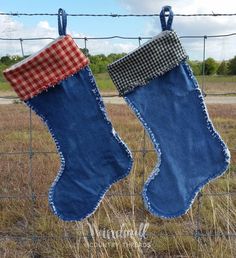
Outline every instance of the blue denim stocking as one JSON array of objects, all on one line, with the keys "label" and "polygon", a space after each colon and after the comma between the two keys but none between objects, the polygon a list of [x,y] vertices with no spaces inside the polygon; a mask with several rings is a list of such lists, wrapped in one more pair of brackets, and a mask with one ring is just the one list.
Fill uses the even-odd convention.
[{"label": "blue denim stocking", "polygon": [[95,211],[106,192],[114,183],[128,175],[132,166],[132,160],[131,153],[115,131],[107,116],[103,102],[98,90],[93,76],[88,65],[89,61],[79,48],[71,36],[66,34],[67,14],[61,7],[58,12],[58,30],[60,36],[37,53],[12,66],[4,71],[5,76],[21,99],[45,122],[56,144],[57,149],[60,155],[61,168],[49,192],[49,202],[53,212],[63,220],[81,220],[89,216]]},{"label": "blue denim stocking", "polygon": [[[158,162],[153,171],[145,183],[143,190],[143,197],[145,205],[152,214],[165,218],[177,217],[187,212],[201,188],[207,183],[223,174],[229,164],[230,156],[229,151],[219,135],[215,130],[209,118],[202,94],[189,66],[186,62],[187,56],[176,33],[171,28],[173,17],[173,13],[170,6],[164,6],[160,15],[163,32],[130,53],[108,66],[109,73],[121,96],[123,96],[142,123],[153,142],[158,158]],[[166,20],[167,12],[169,16],[167,22]]]},{"label": "blue denim stocking", "polygon": [[141,121],[148,133],[155,147],[158,157],[158,163],[151,175],[145,183],[143,191],[143,198],[146,206],[150,212],[157,216],[169,218],[179,216],[185,213],[190,207],[195,197],[202,187],[211,180],[221,175],[227,168],[229,161],[229,154],[225,145],[213,127],[209,119],[202,95],[195,80],[187,64],[184,62],[178,66],[165,74],[151,81],[144,87],[140,87],[134,91],[126,95],[125,99]]},{"label": "blue denim stocking", "polygon": [[103,103],[92,74],[89,68],[85,67],[74,75],[62,81],[54,87],[52,87],[31,99],[25,102],[45,121],[56,143],[61,159],[61,168],[59,173],[49,192],[49,201],[54,213],[64,220],[80,220],[92,214],[98,206],[105,193],[112,184],[128,175],[132,165],[131,155],[125,144],[121,140],[113,128],[107,117]]}]

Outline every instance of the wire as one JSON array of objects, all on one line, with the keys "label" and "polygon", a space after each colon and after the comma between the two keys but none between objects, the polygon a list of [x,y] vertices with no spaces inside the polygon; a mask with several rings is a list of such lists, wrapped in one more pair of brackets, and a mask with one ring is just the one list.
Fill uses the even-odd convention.
[{"label": "wire", "polygon": [[[134,40],[147,40],[152,39],[152,37],[142,36],[135,36],[131,37],[115,35],[113,36],[95,37],[73,37],[73,39],[78,40],[106,40],[115,39]],[[236,32],[233,33],[225,34],[205,35],[185,35],[179,37],[181,38],[212,38],[227,37],[236,36]],[[2,38],[1,36],[0,40],[5,41],[17,41],[17,40],[21,41],[40,40],[53,40],[56,38],[52,37],[44,37],[26,38]]]},{"label": "wire", "polygon": [[[110,17],[114,18],[127,17],[156,17],[160,16],[159,13],[147,14],[117,14],[113,13],[107,14],[84,14],[80,13],[82,14],[67,14],[67,16],[82,17]],[[201,13],[191,14],[174,14],[174,16],[187,17],[192,17],[201,16],[199,17],[206,16],[236,16],[236,13],[215,13],[211,12],[213,13],[205,13],[199,14]],[[5,13],[1,12],[0,15],[11,16],[56,16],[59,14],[55,13],[23,13],[13,12]]]},{"label": "wire", "polygon": [[[236,94],[236,92],[227,92],[223,93],[204,93],[206,98],[206,96],[228,96],[230,95],[235,96]],[[21,101],[17,96],[0,96],[0,99],[12,100]],[[110,94],[108,95],[102,95],[103,98],[109,98],[120,97],[120,95],[118,94]]]}]

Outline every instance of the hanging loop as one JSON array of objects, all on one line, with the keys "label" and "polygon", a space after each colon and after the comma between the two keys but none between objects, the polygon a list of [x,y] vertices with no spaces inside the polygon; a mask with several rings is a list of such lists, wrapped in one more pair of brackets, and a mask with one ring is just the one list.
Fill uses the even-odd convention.
[{"label": "hanging loop", "polygon": [[66,35],[67,19],[67,14],[64,9],[60,8],[58,11],[58,32],[60,36],[65,35]]},{"label": "hanging loop", "polygon": [[[161,11],[160,14],[160,19],[163,32],[165,30],[172,30],[172,28],[173,16],[174,16],[171,6],[164,6]],[[166,15],[167,17],[167,22],[166,19]]]}]

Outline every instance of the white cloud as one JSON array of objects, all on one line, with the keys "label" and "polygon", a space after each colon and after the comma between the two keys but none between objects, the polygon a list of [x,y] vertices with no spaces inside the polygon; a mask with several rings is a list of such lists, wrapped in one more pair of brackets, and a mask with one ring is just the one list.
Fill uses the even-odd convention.
[{"label": "white cloud", "polygon": [[123,43],[117,42],[113,40],[88,40],[87,44],[87,48],[89,49],[90,54],[98,54],[102,53],[106,54],[113,53],[127,53],[131,51],[137,47],[137,44],[135,44],[131,42]]},{"label": "white cloud", "polygon": [[[40,21],[35,27],[27,26],[20,22],[15,20],[8,16],[0,16],[0,22],[1,26],[0,29],[0,34],[2,38],[8,38],[12,39],[17,38],[24,38],[57,37],[57,30],[49,25],[48,21]],[[21,55],[20,41],[15,41],[11,40],[7,41],[2,41],[1,39],[0,44],[0,56],[8,54],[13,55]],[[51,40],[38,40],[36,41],[24,41],[23,44],[25,54],[29,54],[37,51]]]},{"label": "white cloud", "polygon": [[[38,24],[34,27],[25,26],[24,24],[11,18],[7,16],[0,16],[0,23],[1,25],[0,30],[0,34],[2,38],[11,38],[9,39],[18,38],[38,38],[43,37],[56,38],[58,35],[57,28],[51,27],[47,20],[38,22]],[[134,49],[138,45],[131,42],[122,43],[115,40],[87,40],[87,47],[91,54],[96,54],[105,53],[103,54],[115,53],[128,52]],[[0,41],[0,57],[7,54],[12,55],[21,55],[20,40],[14,41],[11,40],[7,41]],[[27,55],[34,53],[38,51],[52,40],[35,40],[31,41],[25,40],[23,42],[24,54]],[[92,37],[92,35],[86,35],[82,33],[79,34],[72,31],[68,31],[68,33],[75,37]],[[80,40],[78,42],[80,47],[83,48],[84,46],[84,41]]]},{"label": "white cloud", "polygon": [[226,12],[231,13],[234,9],[235,11],[236,3],[234,0],[224,0],[224,2],[212,0],[204,1],[206,0],[192,0],[191,2],[187,0],[178,0],[180,1],[172,0],[158,0],[160,1],[152,0],[147,0],[143,1],[137,0],[116,0],[119,2],[127,9],[130,11],[137,13],[159,13],[161,9],[164,5],[170,5],[174,9],[176,13],[211,13],[212,11],[215,13],[219,13]]},{"label": "white cloud", "polygon": [[40,21],[37,26],[39,28],[45,29],[48,30],[53,30],[55,29],[51,28],[48,22],[49,21]]},{"label": "white cloud", "polygon": [[[174,12],[182,14],[207,13],[232,13],[236,8],[236,1],[232,0],[217,1],[213,0],[203,1],[205,0],[192,0],[191,2],[184,0],[177,1],[171,0],[166,1],[162,0],[158,1],[154,0],[138,1],[140,0],[117,0],[124,7],[131,12],[136,13],[159,13],[161,9],[164,5],[171,5]],[[236,32],[236,16],[226,17],[212,16],[214,17],[174,17],[173,27],[179,35],[211,35],[232,33]],[[236,42],[236,35],[235,37],[220,39],[208,39],[206,44],[207,50],[207,56],[212,56],[217,59],[226,59],[230,58],[236,54],[235,48]],[[198,40],[194,39],[189,39],[183,41],[186,48],[191,58],[197,59],[201,59],[202,53],[202,39]],[[159,18],[152,18],[154,19],[149,19],[145,26],[144,35],[149,36],[154,36],[161,31]]]},{"label": "white cloud", "polygon": [[[94,39],[90,39],[86,41],[86,45],[88,49],[90,54],[101,54],[101,53],[106,55],[112,53],[127,53],[138,47],[137,40],[133,44],[132,41],[120,42],[119,39],[117,43],[117,39],[100,39],[98,40]],[[82,38],[86,37],[89,38],[93,38],[93,35],[87,35],[83,33],[78,33],[71,31],[68,33],[74,37],[78,37]],[[77,40],[77,42],[80,48],[84,48],[85,47],[84,40]]]}]

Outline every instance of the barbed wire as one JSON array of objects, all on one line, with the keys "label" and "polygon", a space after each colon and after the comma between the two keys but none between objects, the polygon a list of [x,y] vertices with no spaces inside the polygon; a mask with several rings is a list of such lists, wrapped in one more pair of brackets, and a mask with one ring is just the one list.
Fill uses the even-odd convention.
[{"label": "barbed wire", "polygon": [[[118,14],[114,13],[106,14],[97,14],[79,13],[69,14],[68,12],[67,16],[78,17],[110,17],[114,18],[129,17],[157,17],[161,15],[159,13],[147,14]],[[236,16],[236,13],[217,13],[211,12],[213,13],[202,13],[182,14],[174,14],[174,16],[185,17],[194,17],[218,16],[216,17],[223,16]],[[9,12],[1,12],[0,15],[5,16],[58,16],[58,14],[56,13],[29,13]]]}]

